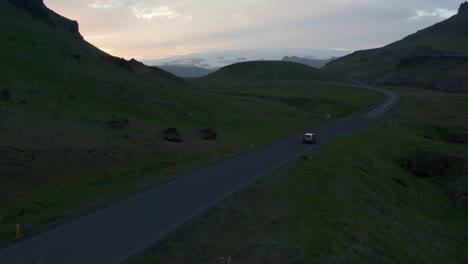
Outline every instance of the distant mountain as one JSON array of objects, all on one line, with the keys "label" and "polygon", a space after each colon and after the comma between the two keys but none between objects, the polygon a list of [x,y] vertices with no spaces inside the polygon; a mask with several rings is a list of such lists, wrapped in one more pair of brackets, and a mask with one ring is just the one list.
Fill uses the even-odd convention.
[{"label": "distant mountain", "polygon": [[325,66],[328,63],[334,60],[338,59],[338,57],[334,57],[327,59],[317,59],[303,58],[295,56],[286,56],[284,57],[283,57],[282,61],[286,61],[299,63],[307,65],[313,67],[317,68],[321,68]]},{"label": "distant mountain", "polygon": [[187,65],[179,65],[175,64],[177,65],[163,65],[158,67],[177,76],[182,77],[201,77],[209,74],[217,70],[218,69],[206,69],[204,68]]},{"label": "distant mountain", "polygon": [[327,70],[361,82],[378,84],[412,86],[450,92],[468,92],[468,2],[464,2],[460,7],[458,14],[444,21],[427,28],[396,42],[381,48],[359,51],[329,63],[324,67]]},{"label": "distant mountain", "polygon": [[350,53],[347,51],[322,49],[298,48],[275,48],[271,49],[262,49],[240,50],[215,51],[209,52],[199,53],[167,58],[151,60],[142,60],[146,65],[155,66],[173,65],[198,67],[208,69],[217,69],[231,64],[248,61],[269,60],[281,60],[286,55],[319,60],[328,59],[335,56],[340,57]]},{"label": "distant mountain", "polygon": [[347,82],[343,78],[328,72],[298,63],[282,61],[253,61],[249,62],[246,62],[234,64],[224,67],[219,70],[202,78],[211,79],[238,80],[280,80],[303,81],[334,81]]}]

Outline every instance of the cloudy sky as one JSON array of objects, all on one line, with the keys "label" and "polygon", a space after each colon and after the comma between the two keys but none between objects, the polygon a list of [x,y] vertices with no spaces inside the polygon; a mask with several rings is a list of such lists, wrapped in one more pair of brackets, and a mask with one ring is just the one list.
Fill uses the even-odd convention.
[{"label": "cloudy sky", "polygon": [[79,22],[81,32],[85,39],[101,49],[119,57],[142,59],[153,59],[216,50],[267,48],[324,48],[354,50],[378,47],[390,43],[416,31],[443,20],[455,14],[462,0],[231,0],[44,0],[45,4],[51,9],[64,16]]}]

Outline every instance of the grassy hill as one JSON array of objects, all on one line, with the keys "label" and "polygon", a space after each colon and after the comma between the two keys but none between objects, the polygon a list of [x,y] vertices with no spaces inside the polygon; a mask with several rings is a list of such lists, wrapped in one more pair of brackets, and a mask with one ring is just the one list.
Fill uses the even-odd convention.
[{"label": "grassy hill", "polygon": [[[3,52],[0,67],[0,244],[14,238],[15,223],[21,223],[24,234],[39,229],[46,224],[81,213],[142,189],[250,149],[252,144],[258,147],[350,114],[353,110],[371,106],[382,98],[371,92],[330,85],[280,84],[273,86],[267,83],[260,87],[255,84],[243,87],[243,95],[223,94],[212,90],[212,86],[193,84],[155,67],[147,67],[135,60],[129,61],[109,55],[83,40],[78,30],[78,23],[67,19],[51,11],[39,0],[21,1],[0,1],[0,48]],[[176,143],[165,140],[163,131],[173,126],[179,130],[182,142]],[[213,141],[202,140],[200,131],[210,127],[218,132],[218,139]],[[255,93],[261,90],[275,97],[262,98]],[[304,101],[308,102],[308,109],[302,109]],[[221,86],[231,81],[218,81]],[[331,113],[331,120],[325,117]],[[258,89],[254,93],[248,89]]]},{"label": "grassy hill", "polygon": [[200,77],[207,75],[215,71],[214,69],[207,69],[199,67],[191,66],[192,65],[187,65],[169,64],[171,65],[166,65],[158,66],[162,69],[180,77],[185,77],[189,78]]},{"label": "grassy hill", "polygon": [[204,77],[204,79],[213,80],[219,79],[232,80],[272,80],[317,81],[326,81],[331,82],[336,81],[347,82],[345,79],[330,73],[311,67],[299,63],[283,61],[253,61],[249,62],[237,63],[222,68],[219,70]]},{"label": "grassy hill", "polygon": [[458,14],[444,21],[422,30],[401,40],[381,48],[359,51],[331,62],[325,66],[326,70],[366,83],[371,83],[393,85],[406,85],[438,90],[458,92],[468,92],[468,75],[465,74],[468,67],[468,2],[464,2],[460,7]]},{"label": "grassy hill", "polygon": [[287,61],[300,63],[311,67],[317,68],[321,68],[323,67],[331,61],[334,60],[335,60],[339,57],[334,57],[327,59],[317,59],[305,58],[294,56],[284,56],[282,59],[282,61]]}]

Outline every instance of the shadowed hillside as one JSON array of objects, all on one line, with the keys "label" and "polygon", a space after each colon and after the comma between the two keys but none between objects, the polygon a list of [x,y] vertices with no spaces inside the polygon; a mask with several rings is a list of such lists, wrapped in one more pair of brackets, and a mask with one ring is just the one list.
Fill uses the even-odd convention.
[{"label": "shadowed hillside", "polygon": [[217,71],[204,77],[206,79],[225,79],[248,80],[283,80],[306,81],[339,81],[346,82],[346,80],[333,74],[311,67],[299,63],[283,61],[253,61],[249,62],[246,62],[234,64],[224,67]]},{"label": "shadowed hillside", "polygon": [[458,14],[444,21],[427,28],[382,48],[359,51],[327,64],[324,69],[366,83],[390,85],[404,85],[453,92],[468,92],[468,36],[468,2],[464,2],[460,7]]}]

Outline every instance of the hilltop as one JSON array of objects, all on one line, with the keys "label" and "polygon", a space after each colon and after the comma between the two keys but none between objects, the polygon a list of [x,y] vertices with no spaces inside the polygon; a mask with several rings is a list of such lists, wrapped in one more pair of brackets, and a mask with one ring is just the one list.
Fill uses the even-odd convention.
[{"label": "hilltop", "polygon": [[326,70],[354,79],[361,82],[388,85],[414,86],[423,88],[453,92],[468,92],[468,48],[468,1],[460,6],[458,14],[444,21],[410,35],[401,40],[377,49],[359,51],[331,62],[325,66]]},{"label": "hilltop", "polygon": [[250,62],[237,63],[224,67],[217,71],[208,75],[204,78],[208,79],[247,80],[278,80],[311,81],[341,81],[346,82],[343,78],[327,72],[295,62],[279,61],[254,61]]},{"label": "hilltop", "polygon": [[200,67],[197,67],[189,65],[183,65],[173,64],[175,65],[167,64],[169,65],[165,65],[157,66],[160,68],[164,70],[180,77],[186,77],[190,78],[197,77],[201,77],[209,74],[217,70],[218,69],[208,69]]},{"label": "hilltop", "polygon": [[317,59],[305,58],[294,56],[286,56],[284,57],[283,57],[282,61],[287,61],[299,63],[316,68],[321,68],[323,67],[330,62],[334,60],[338,59],[338,57],[332,57],[328,59]]}]

